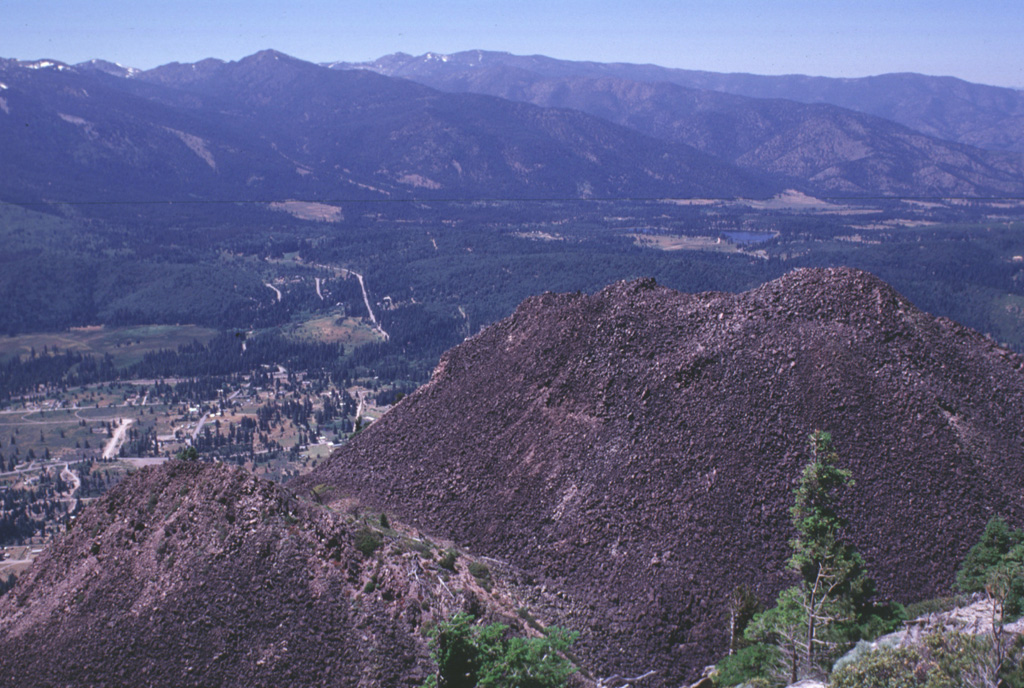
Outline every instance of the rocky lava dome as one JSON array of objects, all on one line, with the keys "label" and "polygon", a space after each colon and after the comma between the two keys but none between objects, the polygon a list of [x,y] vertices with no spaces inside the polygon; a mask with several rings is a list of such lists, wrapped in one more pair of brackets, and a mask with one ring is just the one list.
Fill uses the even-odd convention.
[{"label": "rocky lava dome", "polygon": [[725,649],[725,599],[737,585],[751,584],[765,602],[792,579],[785,567],[793,532],[788,515],[794,485],[808,457],[808,435],[817,429],[831,431],[842,464],[857,481],[842,508],[851,521],[850,532],[883,596],[909,602],[948,590],[959,562],[992,514],[1024,523],[1024,359],[958,324],[923,313],[874,276],[850,269],[800,270],[744,294],[681,294],[646,280],[615,284],[596,294],[546,294],[526,300],[514,314],[445,354],[429,384],[403,401],[298,485],[329,483],[338,497],[353,497],[474,550],[522,568],[572,601],[559,622],[582,632],[578,653],[601,674],[635,675],[653,667],[666,686],[689,680]]}]

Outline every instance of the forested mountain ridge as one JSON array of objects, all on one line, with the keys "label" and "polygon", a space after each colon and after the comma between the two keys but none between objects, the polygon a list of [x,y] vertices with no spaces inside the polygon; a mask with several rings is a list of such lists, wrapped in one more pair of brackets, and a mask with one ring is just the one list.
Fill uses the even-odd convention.
[{"label": "forested mountain ridge", "polygon": [[[946,141],[878,117],[830,105],[749,97],[616,76],[616,72],[572,74],[571,66],[544,75],[499,62],[495,68],[448,71],[453,61],[428,60],[407,74],[440,90],[363,69],[328,69],[269,50],[230,63],[211,59],[188,65],[174,63],[140,73],[97,61],[72,67],[51,61],[1,63],[3,102],[0,137],[4,149],[2,197],[12,202],[205,201],[474,198],[767,197],[787,187],[834,195],[867,196],[1011,196],[1024,189],[1020,156]],[[406,74],[383,63],[369,66],[377,71]]]},{"label": "forested mountain ridge", "polygon": [[934,137],[982,148],[1021,152],[1024,148],[1024,91],[974,83],[955,78],[908,73],[894,73],[858,78],[835,78],[798,75],[761,75],[676,69],[647,64],[604,63],[561,60],[538,55],[523,56],[491,51],[472,50],[446,55],[431,53],[419,56],[398,53],[365,63],[327,63],[338,68],[364,68],[445,88],[462,84],[461,90],[483,89],[488,81],[513,83],[540,77],[548,80],[585,79],[610,79],[649,83],[668,83],[688,88],[762,99],[782,99],[804,103],[825,103],[887,119]]},{"label": "forested mountain ridge", "polygon": [[[942,195],[999,195],[1013,192],[1021,185],[1020,156],[973,148],[954,136],[951,142],[932,126],[914,132],[913,121],[878,114],[855,107],[856,97],[836,100],[788,98],[786,89],[752,97],[739,89],[717,88],[678,76],[677,70],[630,70],[627,65],[595,65],[588,63],[565,63],[555,68],[552,61],[470,51],[450,56],[401,59],[394,55],[366,65],[343,65],[411,79],[446,91],[484,93],[543,106],[577,109],[661,139],[690,145],[752,171],[798,179],[812,188],[829,194]],[[946,98],[968,108],[956,95]],[[1019,109],[1024,114],[1024,97]]]},{"label": "forested mountain ridge", "polygon": [[767,196],[783,188],[690,147],[667,143],[577,112],[547,109],[474,94],[446,94],[406,81],[366,73],[333,71],[268,50],[233,63],[207,61],[195,65],[160,68],[124,79],[94,68],[6,61],[0,67],[3,107],[0,111],[0,144],[3,148],[1,197],[10,202],[248,201],[430,198],[684,196]]},{"label": "forested mountain ridge", "polygon": [[948,590],[957,565],[992,513],[1024,518],[1019,450],[1024,438],[1024,360],[959,325],[924,314],[881,281],[857,270],[800,270],[744,294],[680,294],[646,281],[615,284],[595,295],[547,294],[529,299],[512,315],[447,353],[429,383],[404,401],[298,484],[331,484],[339,497],[359,496],[365,504],[394,511],[410,522],[518,566],[578,600],[573,617],[582,633],[578,651],[601,673],[657,668],[664,685],[677,685],[721,654],[725,637],[721,620],[726,598],[738,585],[749,585],[766,601],[784,586],[792,487],[806,459],[808,433],[828,429],[857,485],[841,507],[851,520],[850,534],[884,596],[908,602]]}]

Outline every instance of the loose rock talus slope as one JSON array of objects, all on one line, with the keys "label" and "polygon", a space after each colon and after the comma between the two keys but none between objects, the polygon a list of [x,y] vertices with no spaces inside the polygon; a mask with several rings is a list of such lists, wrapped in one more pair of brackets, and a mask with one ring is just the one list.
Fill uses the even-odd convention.
[{"label": "loose rock talus slope", "polygon": [[562,622],[583,632],[579,652],[601,672],[656,670],[666,686],[691,678],[724,647],[724,599],[737,584],[752,584],[766,602],[790,579],[784,571],[792,532],[787,512],[812,430],[827,429],[857,483],[843,509],[852,521],[850,532],[884,595],[916,600],[948,589],[960,559],[993,513],[1004,513],[1013,522],[1024,521],[1024,360],[971,330],[923,313],[878,279],[853,269],[800,270],[744,294],[680,294],[645,280],[614,284],[596,295],[547,294],[529,299],[511,316],[444,355],[430,384],[406,399],[309,477],[308,484],[329,482],[339,495],[353,495],[491,556],[508,559],[579,602]]},{"label": "loose rock talus slope", "polygon": [[163,467],[142,470],[87,510],[72,531],[48,550],[14,589],[0,598],[0,684],[15,686],[419,686],[432,668],[421,626],[460,610],[516,624],[515,607],[545,608],[544,595],[525,602],[510,593],[516,582],[492,567],[494,593],[482,591],[460,557],[459,573],[440,572],[430,548],[386,529],[377,531],[381,547],[367,557],[357,549],[369,527],[364,522],[295,500],[286,490],[238,469],[175,462]]}]

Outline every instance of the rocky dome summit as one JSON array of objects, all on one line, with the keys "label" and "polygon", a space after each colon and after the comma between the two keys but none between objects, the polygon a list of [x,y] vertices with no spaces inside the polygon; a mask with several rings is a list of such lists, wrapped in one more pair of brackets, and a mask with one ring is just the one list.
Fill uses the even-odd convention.
[{"label": "rocky dome summit", "polygon": [[478,552],[518,565],[574,600],[572,612],[557,622],[583,631],[578,650],[600,671],[625,673],[656,667],[667,686],[695,676],[725,648],[722,614],[727,595],[738,585],[751,585],[766,603],[786,582],[792,489],[807,458],[807,436],[817,429],[828,430],[856,483],[846,505],[852,535],[883,595],[906,602],[949,590],[957,564],[993,513],[1024,517],[1024,498],[1016,487],[1024,476],[1024,375],[1022,358],[967,328],[920,311],[881,280],[852,268],[798,270],[746,293],[681,294],[646,280],[616,283],[595,294],[546,294],[529,298],[510,316],[445,354],[430,383],[401,403],[301,482],[331,484],[337,496],[354,496]]}]

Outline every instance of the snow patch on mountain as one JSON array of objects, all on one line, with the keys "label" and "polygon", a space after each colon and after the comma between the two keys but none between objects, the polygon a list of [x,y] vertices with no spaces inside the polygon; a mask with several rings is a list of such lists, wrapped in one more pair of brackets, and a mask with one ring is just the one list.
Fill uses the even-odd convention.
[{"label": "snow patch on mountain", "polygon": [[68,65],[59,62],[48,60],[37,60],[39,61],[27,62],[22,62],[21,66],[28,69],[38,70],[39,69],[54,69],[58,71],[63,71],[69,69]]}]

